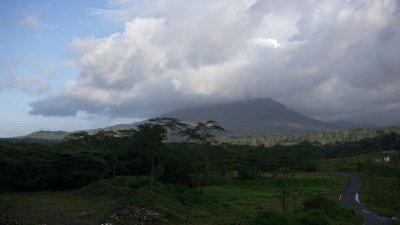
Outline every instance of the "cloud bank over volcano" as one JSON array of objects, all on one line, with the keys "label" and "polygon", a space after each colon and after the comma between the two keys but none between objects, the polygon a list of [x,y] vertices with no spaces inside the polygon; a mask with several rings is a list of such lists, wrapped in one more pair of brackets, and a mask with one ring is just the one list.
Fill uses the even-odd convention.
[{"label": "cloud bank over volcano", "polygon": [[111,1],[108,9],[93,9],[89,13],[115,23],[125,23],[120,32],[103,37],[76,38],[70,42],[80,75],[74,80],[70,80],[58,94],[49,95],[32,103],[31,114],[49,116],[74,116],[80,111],[114,117],[150,117],[178,109],[201,105],[264,97],[273,98],[307,115],[324,120],[340,120],[345,119],[374,122],[382,124],[400,121],[400,15],[399,2],[395,0],[291,0],[225,1],[197,0],[191,1],[159,0],[152,1]]}]

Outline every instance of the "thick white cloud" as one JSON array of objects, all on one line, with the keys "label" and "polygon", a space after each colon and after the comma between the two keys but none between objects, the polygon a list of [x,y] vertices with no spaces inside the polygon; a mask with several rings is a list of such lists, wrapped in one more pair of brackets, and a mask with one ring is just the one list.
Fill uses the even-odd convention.
[{"label": "thick white cloud", "polygon": [[[400,17],[398,2],[394,0],[331,0],[210,1],[180,1],[176,0],[142,1],[111,1],[111,9],[95,9],[91,13],[116,21],[126,21],[123,31],[101,38],[74,39],[72,44],[80,70],[79,78],[68,83],[62,93],[32,103],[32,113],[53,116],[75,115],[79,111],[117,116],[152,116],[172,110],[206,103],[230,101],[255,97],[272,97],[310,115],[323,119],[370,119],[374,113],[390,113],[399,108],[400,84]],[[387,115],[388,120],[400,119]]]}]

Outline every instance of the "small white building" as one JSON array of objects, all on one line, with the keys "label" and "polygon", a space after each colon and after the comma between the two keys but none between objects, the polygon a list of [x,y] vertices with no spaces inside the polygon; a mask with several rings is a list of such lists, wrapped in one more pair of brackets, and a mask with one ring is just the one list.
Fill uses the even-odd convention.
[{"label": "small white building", "polygon": [[390,162],[390,156],[383,156],[382,159],[383,162]]}]

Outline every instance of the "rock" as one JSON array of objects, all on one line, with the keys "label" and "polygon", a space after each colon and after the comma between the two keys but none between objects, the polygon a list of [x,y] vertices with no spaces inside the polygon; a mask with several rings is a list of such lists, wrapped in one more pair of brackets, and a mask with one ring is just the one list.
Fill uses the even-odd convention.
[{"label": "rock", "polygon": [[93,215],[88,212],[83,212],[79,214],[78,218],[81,219],[91,217],[93,217]]},{"label": "rock", "polygon": [[22,222],[20,218],[16,217],[16,216],[11,214],[5,207],[0,207],[0,224],[3,225],[3,224],[8,225],[22,225]]},{"label": "rock", "polygon": [[127,204],[129,205],[124,205],[119,208],[116,213],[115,213],[110,217],[113,219],[118,221],[119,220],[131,220],[136,222],[137,224],[142,225],[161,225],[166,223],[166,220],[162,218],[159,214],[149,209],[144,208],[131,204]]},{"label": "rock", "polygon": [[400,221],[400,215],[396,215],[398,216],[393,216],[391,219],[391,220],[396,221]]}]

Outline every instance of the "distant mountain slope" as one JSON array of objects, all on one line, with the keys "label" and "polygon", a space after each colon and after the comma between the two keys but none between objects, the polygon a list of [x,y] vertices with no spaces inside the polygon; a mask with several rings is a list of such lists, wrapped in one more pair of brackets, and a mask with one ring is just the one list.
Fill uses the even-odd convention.
[{"label": "distant mountain slope", "polygon": [[140,121],[142,122],[138,122],[129,124],[119,124],[103,128],[94,129],[90,130],[87,131],[90,133],[95,133],[102,130],[105,131],[113,131],[122,130],[135,129],[138,124],[146,122],[147,121]]},{"label": "distant mountain slope", "polygon": [[371,124],[365,123],[358,123],[350,121],[329,121],[331,122],[326,122],[328,123],[332,126],[338,129],[344,129],[346,130],[360,128],[373,128],[377,127]]},{"label": "distant mountain slope", "polygon": [[39,139],[57,140],[61,140],[70,132],[60,131],[47,131],[41,130],[27,135],[19,138]]},{"label": "distant mountain slope", "polygon": [[[185,122],[196,122],[209,120],[213,120],[217,121],[228,131],[227,135],[232,136],[244,136],[273,133],[282,133],[289,134],[313,131],[330,131],[344,129],[350,129],[361,126],[351,122],[324,122],[310,118],[294,111],[282,104],[269,98],[264,98],[221,104],[201,106],[188,109],[179,110],[162,115],[159,117],[172,117],[177,118]],[[37,139],[61,140],[69,133],[61,131],[40,131],[24,136],[24,138]],[[120,124],[108,127],[90,130],[87,132],[94,133],[101,130],[122,130],[135,128],[135,126],[146,121],[129,124]]]},{"label": "distant mountain slope", "polygon": [[218,121],[226,130],[235,135],[248,135],[268,133],[294,133],[306,131],[327,131],[337,129],[334,125],[313,119],[298,113],[292,110],[280,103],[268,98],[264,98],[262,99],[257,99],[230,103],[214,105],[202,106],[189,109],[180,110],[168,113],[162,116],[169,117],[174,117],[186,122],[192,122],[210,120]]}]

